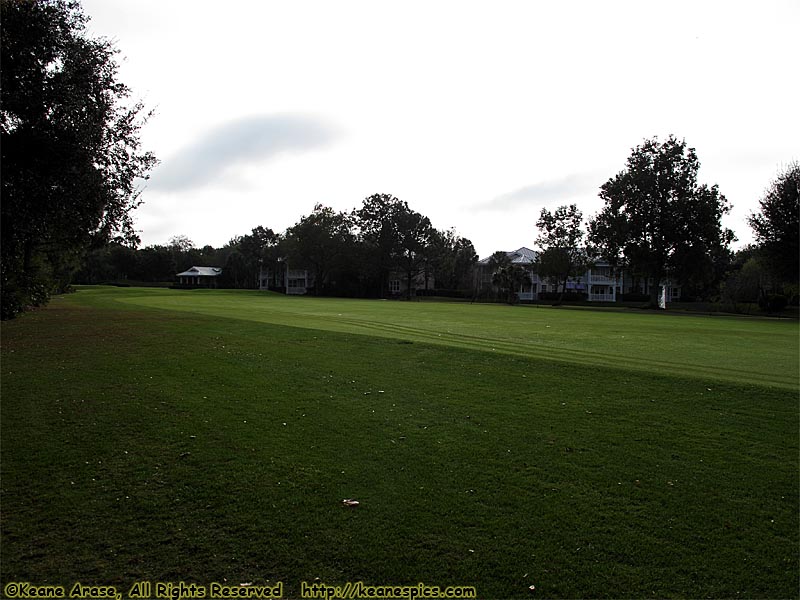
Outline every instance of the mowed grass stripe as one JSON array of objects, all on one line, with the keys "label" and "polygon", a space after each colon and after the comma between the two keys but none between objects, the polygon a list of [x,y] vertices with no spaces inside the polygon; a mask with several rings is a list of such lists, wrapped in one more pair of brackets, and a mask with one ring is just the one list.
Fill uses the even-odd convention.
[{"label": "mowed grass stripe", "polygon": [[[393,337],[466,348],[481,351],[499,352],[539,359],[555,360],[581,364],[662,372],[736,381],[745,379],[753,383],[773,384],[775,376],[738,368],[699,366],[682,362],[661,360],[655,357],[640,358],[632,356],[549,347],[529,341],[510,341],[502,339],[491,339],[448,333],[432,333],[423,329],[392,324],[363,321],[348,321],[353,326],[353,330],[363,330],[367,333],[388,334]],[[784,383],[790,384],[794,381],[789,376]]]},{"label": "mowed grass stripe", "polygon": [[[78,294],[2,327],[2,581],[130,583],[136,579],[267,583],[284,580],[289,598],[299,595],[299,581],[454,584],[475,585],[483,598],[529,597],[532,583],[541,597],[788,597],[798,587],[798,410],[795,392],[766,386],[719,384],[710,389],[693,379],[538,360],[438,345],[153,309],[90,306]],[[355,511],[340,506],[346,496],[363,502]]]},{"label": "mowed grass stripe", "polygon": [[[691,379],[536,360],[451,347],[169,311],[81,306],[78,294],[2,327],[3,581],[130,583],[136,579],[249,582],[285,581],[288,597],[297,597],[301,580],[475,585],[485,598],[530,597],[530,584],[543,597],[787,597],[797,592],[798,412],[795,392],[762,386],[715,385],[711,390]],[[346,496],[363,502],[357,511],[340,506]]]},{"label": "mowed grass stripe", "polygon": [[112,292],[92,290],[97,299],[112,299],[138,305],[308,328],[375,335],[583,364],[617,367],[745,383],[757,383],[795,389],[800,385],[800,348],[798,323],[755,318],[712,317],[612,311],[471,305],[463,303],[413,303],[283,297],[275,294],[204,291],[193,292],[158,290]]}]

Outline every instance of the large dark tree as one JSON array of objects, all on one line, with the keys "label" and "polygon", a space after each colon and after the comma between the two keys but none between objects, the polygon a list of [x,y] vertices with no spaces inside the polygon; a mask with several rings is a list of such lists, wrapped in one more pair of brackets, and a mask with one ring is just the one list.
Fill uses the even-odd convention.
[{"label": "large dark tree", "polygon": [[281,240],[280,236],[275,234],[272,229],[260,226],[253,228],[250,234],[235,237],[222,249],[225,259],[221,281],[222,285],[229,287],[251,289],[259,286],[259,276],[263,266],[275,270],[280,252],[278,246]]},{"label": "large dark tree", "polygon": [[387,194],[375,194],[364,199],[361,209],[354,210],[354,218],[362,241],[370,251],[371,262],[370,266],[378,285],[380,295],[385,296],[388,289],[388,276],[394,269],[403,271],[410,286],[414,276],[424,264],[425,251],[432,229],[429,219],[411,209],[407,203]]},{"label": "large dark tree", "polygon": [[796,284],[800,276],[800,163],[793,161],[771,184],[760,201],[760,212],[750,215],[748,222],[754,231],[761,251],[774,274],[783,281]]},{"label": "large dark tree", "polygon": [[0,4],[2,54],[0,128],[0,146],[2,154],[2,318],[10,318],[29,304],[42,303],[57,286],[57,271],[64,267],[63,257],[76,254],[92,243],[119,237],[132,242],[135,238],[130,213],[139,203],[138,181],[146,176],[155,163],[154,155],[141,150],[138,133],[147,117],[141,104],[129,102],[130,90],[117,79],[116,51],[110,40],[88,38],[85,27],[87,20],[78,2],[63,0],[3,0]]},{"label": "large dark tree", "polygon": [[430,277],[435,281],[436,289],[452,291],[459,290],[464,291],[469,289],[473,282],[473,268],[478,259],[474,246],[470,240],[457,235],[453,229],[441,231],[432,229],[429,239],[429,243],[425,250],[425,262],[423,267],[426,277],[426,284]]},{"label": "large dark tree", "polygon": [[174,281],[176,273],[179,273],[175,260],[174,254],[168,246],[154,245],[137,250],[136,254],[137,258],[136,262],[137,266],[136,273],[133,278],[141,281],[150,282],[165,282]]},{"label": "large dark tree", "polygon": [[499,292],[500,296],[504,298],[507,303],[514,304],[518,301],[517,291],[528,276],[527,272],[519,265],[514,265],[508,253],[501,251],[495,251],[488,259],[486,266],[487,271],[491,274],[491,283]]},{"label": "large dark tree", "polygon": [[396,219],[398,242],[396,259],[398,265],[404,273],[406,280],[406,297],[411,298],[415,278],[424,268],[426,255],[425,251],[429,244],[431,236],[434,230],[429,219],[417,212],[409,209],[397,212]]},{"label": "large dark tree", "polygon": [[744,310],[749,313],[753,304],[764,300],[773,287],[773,278],[766,267],[762,254],[758,249],[752,246],[748,246],[736,252],[733,256],[724,280],[721,285],[720,298],[736,312]]},{"label": "large dark tree", "polygon": [[697,177],[700,164],[694,149],[687,147],[686,143],[671,136],[663,143],[654,138],[633,149],[624,170],[603,184],[599,195],[605,202],[604,208],[590,223],[590,241],[597,246],[602,256],[615,266],[623,264],[650,282],[651,305],[657,305],[658,287],[661,281],[670,278],[685,283],[712,277],[714,257],[725,253],[733,237],[732,232],[722,227],[720,218],[730,210],[728,202],[715,185],[698,184]]},{"label": "large dark tree", "polygon": [[513,263],[509,257],[503,252],[496,252],[490,257],[488,266],[492,273],[492,284],[498,288],[502,296],[504,296],[508,304],[515,304],[519,299],[517,292],[529,277],[528,273],[522,266]]},{"label": "large dark tree", "polygon": [[291,263],[309,266],[314,271],[314,295],[324,294],[329,289],[332,274],[338,269],[343,268],[355,242],[351,215],[335,212],[332,208],[317,204],[310,215],[302,217],[299,222],[287,230],[284,236],[284,248]]},{"label": "large dark tree", "polygon": [[553,279],[562,284],[558,304],[562,302],[569,278],[578,276],[584,273],[591,263],[584,240],[585,233],[582,228],[583,213],[574,204],[567,206],[561,206],[551,213],[543,207],[536,225],[540,232],[535,242],[540,250],[537,260],[537,269],[540,276]]},{"label": "large dark tree", "polygon": [[186,270],[197,264],[195,260],[198,256],[193,241],[185,235],[181,234],[173,236],[169,239],[168,246],[172,254],[174,263],[177,271],[181,272]]}]

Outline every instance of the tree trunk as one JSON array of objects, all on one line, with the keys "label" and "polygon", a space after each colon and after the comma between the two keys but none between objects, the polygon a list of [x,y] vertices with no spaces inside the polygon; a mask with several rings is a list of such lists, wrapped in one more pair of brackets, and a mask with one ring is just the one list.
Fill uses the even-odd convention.
[{"label": "tree trunk", "polygon": [[315,269],[314,290],[314,297],[320,296],[321,288],[321,283],[323,279],[323,273],[321,267],[317,266]]},{"label": "tree trunk", "polygon": [[565,295],[568,276],[566,276],[563,281],[562,285],[562,289],[558,299],[555,304],[556,306],[560,306],[563,302],[564,295]]},{"label": "tree trunk", "polygon": [[379,276],[379,298],[386,298],[388,295],[388,278],[389,274],[388,270],[381,266]]},{"label": "tree trunk", "polygon": [[659,291],[660,285],[651,285],[649,291],[649,308],[655,309],[659,309]]}]

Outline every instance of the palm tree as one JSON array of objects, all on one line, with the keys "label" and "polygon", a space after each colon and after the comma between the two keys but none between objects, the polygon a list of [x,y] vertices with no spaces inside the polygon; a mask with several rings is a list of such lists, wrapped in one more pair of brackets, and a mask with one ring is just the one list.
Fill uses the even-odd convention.
[{"label": "palm tree", "polygon": [[498,267],[494,272],[492,276],[492,283],[500,289],[501,293],[504,293],[509,304],[514,304],[518,301],[517,290],[521,288],[527,276],[526,271],[518,265],[512,264],[509,260],[508,264]]}]

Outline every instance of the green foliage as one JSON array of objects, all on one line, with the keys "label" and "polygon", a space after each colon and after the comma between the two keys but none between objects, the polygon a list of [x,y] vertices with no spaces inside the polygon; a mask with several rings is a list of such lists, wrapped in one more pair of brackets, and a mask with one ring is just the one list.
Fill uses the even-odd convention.
[{"label": "green foliage", "polygon": [[168,245],[170,248],[177,252],[188,252],[194,248],[194,242],[185,235],[177,235],[170,238]]},{"label": "green foliage", "polygon": [[105,241],[117,236],[130,241],[135,239],[130,213],[139,203],[138,183],[157,162],[152,154],[140,150],[139,132],[147,117],[141,103],[129,103],[130,90],[117,80],[116,51],[109,40],[89,38],[86,33],[86,19],[78,3],[61,0],[4,0],[1,5],[3,66],[1,74],[0,147],[2,154],[2,224],[3,318],[11,317],[27,305],[39,303],[49,292],[62,290],[68,281],[69,263],[59,257],[82,251],[93,241]]},{"label": "green foliage", "polygon": [[235,237],[225,246],[223,254],[225,258],[220,284],[225,287],[240,289],[253,289],[258,287],[259,277],[262,267],[276,269],[281,250],[279,246],[281,238],[270,229],[262,226],[258,226],[252,230],[250,234]]},{"label": "green foliage", "polygon": [[429,245],[434,230],[428,217],[414,211],[403,211],[398,215],[399,251],[397,257],[397,263],[406,276],[406,289],[407,297],[411,298],[414,288],[413,281],[422,269],[427,257],[425,250]]},{"label": "green foliage", "polygon": [[115,271],[115,275],[114,279],[124,279],[134,278],[137,274],[137,255],[135,250],[129,246],[119,244],[115,244],[108,247],[109,255],[109,261]]},{"label": "green foliage", "polygon": [[472,286],[473,268],[478,259],[472,242],[468,239],[457,235],[453,229],[442,231],[433,229],[425,252],[426,258],[425,268],[429,270],[435,275],[436,287],[442,290],[469,290]]},{"label": "green foliage", "polygon": [[192,248],[185,253],[177,252],[174,247],[162,246],[153,246],[137,249],[118,243],[112,243],[88,251],[82,258],[80,267],[74,275],[75,282],[83,284],[91,284],[113,282],[122,282],[128,280],[143,282],[171,282],[178,271],[179,265],[196,264],[203,264],[203,260],[194,260],[190,254],[197,254],[196,249]]},{"label": "green foliage", "polygon": [[590,240],[598,249],[601,255],[613,265],[624,264],[635,273],[653,281],[651,302],[657,306],[658,283],[667,278],[673,278],[683,284],[698,280],[708,281],[716,257],[724,254],[733,238],[732,232],[721,227],[721,217],[731,210],[728,202],[715,185],[698,184],[697,177],[700,164],[694,149],[672,136],[662,143],[655,137],[633,149],[624,170],[602,185],[600,195],[606,206],[590,221]]},{"label": "green foliage", "polygon": [[500,290],[501,294],[505,296],[507,304],[515,304],[518,300],[517,291],[528,278],[528,273],[524,268],[510,262],[502,264],[495,269],[492,274],[492,284]]},{"label": "green foliage", "polygon": [[409,210],[407,203],[401,201],[393,196],[386,194],[374,194],[364,199],[362,207],[354,211],[353,216],[359,234],[359,238],[365,245],[371,249],[372,260],[370,265],[372,273],[379,281],[381,296],[385,293],[389,273],[394,266],[395,260],[399,245],[395,214],[399,212]]},{"label": "green foliage", "polygon": [[253,288],[252,278],[249,276],[247,262],[243,254],[237,248],[233,248],[227,257],[221,277],[223,286],[236,289],[249,288]]},{"label": "green foliage", "polygon": [[559,302],[564,298],[568,279],[581,275],[588,269],[592,262],[587,248],[584,242],[584,232],[582,228],[583,216],[576,204],[567,206],[560,206],[551,214],[546,208],[542,208],[539,219],[536,224],[540,232],[536,242],[540,250],[537,260],[537,270],[540,277],[552,279],[560,283],[562,287]]},{"label": "green foliage", "polygon": [[298,223],[288,229],[284,235],[283,247],[290,263],[302,265],[313,271],[315,284],[314,291],[315,295],[323,294],[329,289],[332,277],[340,282],[347,278],[347,272],[353,258],[355,241],[352,216],[344,213],[337,213],[332,208],[317,204],[310,215],[302,217]]},{"label": "green foliage", "polygon": [[494,289],[492,293],[500,295],[495,298],[501,298],[509,304],[515,304],[518,300],[517,291],[528,276],[527,272],[521,266],[513,264],[512,260],[505,251],[496,251],[489,257],[485,267],[487,271],[491,276],[491,282]]},{"label": "green foliage", "polygon": [[763,246],[749,246],[740,250],[735,254],[721,289],[720,300],[734,312],[750,312],[754,306],[769,314],[780,314],[787,305],[797,306],[797,295],[798,287],[782,277]]},{"label": "green foliage", "polygon": [[750,304],[759,302],[764,297],[769,286],[771,278],[760,257],[751,255],[741,264],[736,264],[723,283],[721,289],[721,297],[723,302],[731,304],[735,312],[739,311],[738,305],[742,303]]},{"label": "green foliage", "polygon": [[178,267],[175,261],[175,253],[171,251],[169,247],[165,246],[149,246],[137,251],[137,274],[134,279],[151,282],[160,281],[173,281],[176,273],[179,272]]},{"label": "green foliage", "polygon": [[195,266],[215,266],[224,269],[218,281],[219,287],[251,289],[259,286],[259,276],[269,270],[270,288],[281,288],[287,263],[294,269],[306,269],[313,273],[315,283],[311,291],[316,295],[356,297],[375,297],[387,292],[387,276],[401,274],[409,281],[422,272],[431,283],[452,292],[470,289],[472,281],[472,268],[477,258],[472,241],[455,234],[454,230],[436,231],[427,218],[392,196],[378,194],[365,199],[361,209],[349,213],[337,212],[318,203],[311,214],[303,217],[281,235],[259,225],[248,234],[234,237],[222,248],[205,247],[198,249],[186,235],[174,235],[166,246],[155,245],[135,250],[117,241],[97,246],[86,255],[77,276],[80,283],[97,283],[130,279],[143,282],[174,282],[175,274]]},{"label": "green foliage", "polygon": [[510,266],[512,263],[511,259],[506,252],[500,251],[496,251],[488,258],[487,267],[492,274],[503,268]]},{"label": "green foliage", "polygon": [[762,310],[771,314],[777,314],[784,310],[787,305],[788,301],[787,297],[782,294],[771,294],[762,297],[759,301],[759,306]]},{"label": "green foliage", "polygon": [[370,270],[376,279],[381,298],[388,293],[388,275],[394,270],[402,271],[406,276],[409,296],[411,292],[411,281],[419,272],[425,261],[425,249],[428,245],[433,229],[428,218],[412,210],[407,203],[387,194],[375,194],[364,199],[362,207],[354,212],[355,223],[358,229],[361,241],[367,246],[367,254],[373,257]]},{"label": "green foliage", "polygon": [[773,272],[783,281],[796,284],[800,276],[800,163],[794,161],[773,181],[760,202],[760,212],[751,214],[748,221],[754,231],[757,240]]}]

